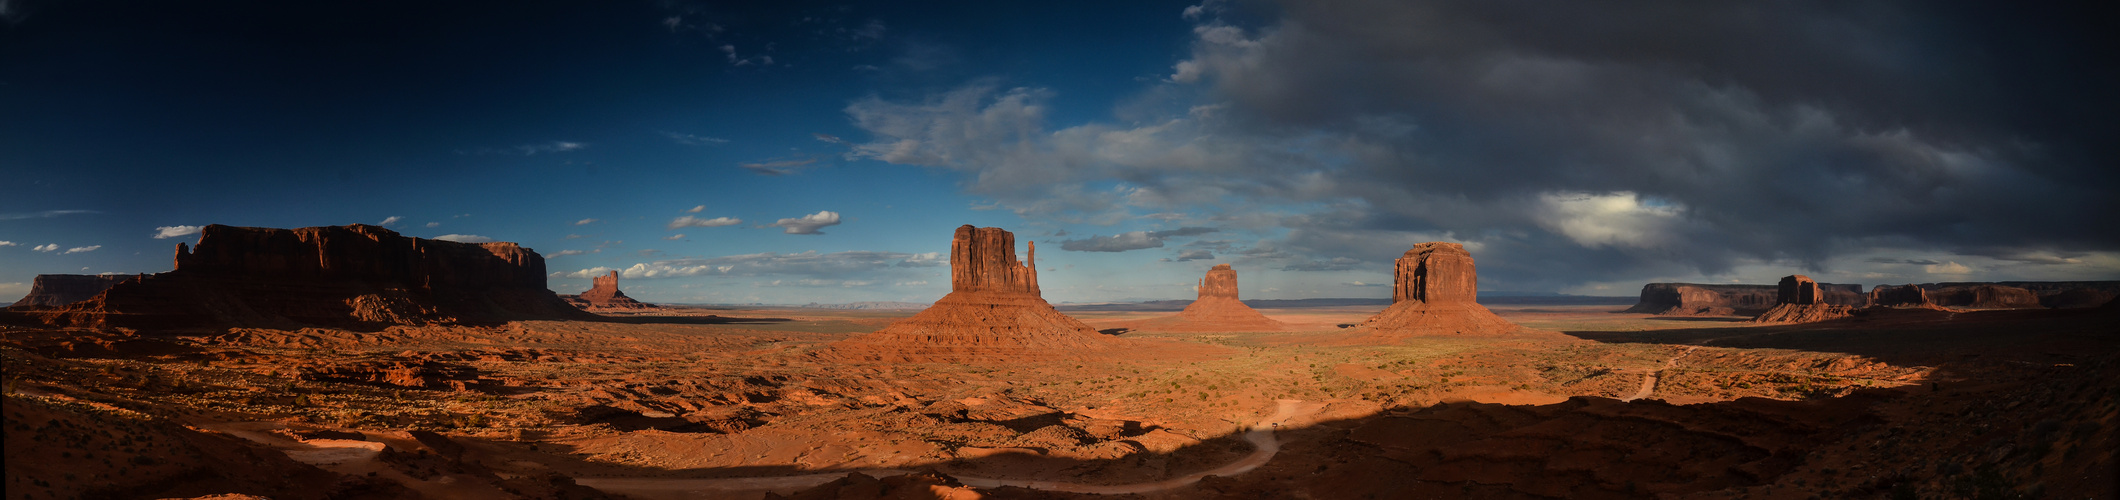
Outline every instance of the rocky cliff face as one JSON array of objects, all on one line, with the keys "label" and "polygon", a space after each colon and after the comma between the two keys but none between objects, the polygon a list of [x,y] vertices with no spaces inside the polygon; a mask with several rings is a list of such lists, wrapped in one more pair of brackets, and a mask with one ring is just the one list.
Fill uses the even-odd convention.
[{"label": "rocky cliff face", "polygon": [[957,228],[952,242],[951,263],[953,291],[923,311],[875,332],[836,343],[821,356],[840,360],[898,362],[1005,362],[1009,360],[1099,356],[1124,347],[1130,342],[1104,335],[1075,319],[1058,312],[1040,296],[1034,264],[1034,245],[1030,246],[1028,262],[1015,261],[1013,234],[998,228],[979,228],[968,225]]},{"label": "rocky cliff face", "polygon": [[18,310],[27,310],[63,306],[91,298],[116,284],[135,277],[135,275],[83,275],[54,274],[36,276],[29,293],[9,307]]},{"label": "rocky cliff face", "polygon": [[1846,317],[1853,313],[1854,307],[1829,303],[1819,283],[1805,275],[1792,275],[1782,278],[1777,286],[1777,306],[1753,318],[1751,322],[1780,324],[1817,322]]},{"label": "rocky cliff face", "polygon": [[1197,288],[1198,299],[1214,298],[1225,298],[1235,300],[1239,299],[1236,273],[1229,264],[1219,264],[1212,267],[1201,280]]},{"label": "rocky cliff face", "polygon": [[2038,295],[2030,290],[2020,287],[1987,283],[1943,283],[1922,285],[1933,302],[1940,306],[1967,309],[2017,309],[2042,308]]},{"label": "rocky cliff face", "polygon": [[1909,284],[1896,286],[1884,285],[1879,285],[1870,292],[1870,302],[1873,307],[1918,307],[1931,305],[1925,291],[1918,285]]},{"label": "rocky cliff face", "polygon": [[612,271],[606,276],[592,277],[592,289],[576,295],[564,295],[560,296],[570,304],[586,310],[603,309],[652,309],[656,306],[640,302],[627,296],[618,287],[619,271]]},{"label": "rocky cliff face", "polygon": [[1501,318],[1477,303],[1477,282],[1475,265],[1468,251],[1457,243],[1431,242],[1416,245],[1395,262],[1394,304],[1355,328],[1343,344],[1396,344],[1415,336],[1546,336],[1565,338],[1562,334],[1527,329]]},{"label": "rocky cliff face", "polygon": [[[1623,312],[1677,316],[1708,316],[1757,315],[1779,304],[1780,287],[1776,285],[1750,285],[1671,283],[1651,283],[1644,286],[1638,303]],[[1818,296],[1824,303],[1857,307],[1867,305],[1867,295],[1862,293],[1860,284],[1840,284],[1818,283]]]},{"label": "rocky cliff face", "polygon": [[534,251],[506,242],[473,244],[405,237],[383,227],[359,225],[281,229],[211,225],[203,228],[196,249],[178,244],[174,270],[123,282],[95,297],[44,315],[47,323],[89,326],[161,327],[209,327],[232,326],[277,327],[326,326],[353,327],[395,324],[478,323],[537,318],[594,318],[569,306],[546,288],[544,259]]}]

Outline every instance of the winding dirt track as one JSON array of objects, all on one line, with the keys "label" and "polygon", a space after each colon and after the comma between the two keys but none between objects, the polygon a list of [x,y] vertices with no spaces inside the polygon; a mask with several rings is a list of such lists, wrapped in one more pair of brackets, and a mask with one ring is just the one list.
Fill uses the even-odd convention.
[{"label": "winding dirt track", "polygon": [[1688,346],[1685,350],[1669,359],[1664,366],[1655,371],[1647,373],[1638,391],[1621,401],[1632,401],[1648,397],[1652,394],[1662,372],[1674,368],[1679,360],[1692,352],[1700,346]]},{"label": "winding dirt track", "polygon": [[[1043,490],[1096,494],[1125,494],[1154,492],[1182,487],[1198,482],[1208,476],[1232,476],[1250,471],[1269,462],[1279,451],[1280,443],[1275,436],[1277,425],[1298,416],[1305,406],[1301,400],[1279,400],[1275,414],[1253,425],[1244,436],[1256,449],[1244,458],[1214,469],[1154,482],[1114,485],[955,476],[960,482],[973,487],[988,488],[1011,486]],[[720,492],[799,489],[825,483],[846,476],[847,471],[789,476],[698,479],[627,478],[576,478],[576,483],[606,492],[656,498],[708,497]],[[865,469],[858,471],[871,476],[907,474],[915,471],[900,469]],[[1313,405],[1307,409],[1314,413],[1320,406]]]}]

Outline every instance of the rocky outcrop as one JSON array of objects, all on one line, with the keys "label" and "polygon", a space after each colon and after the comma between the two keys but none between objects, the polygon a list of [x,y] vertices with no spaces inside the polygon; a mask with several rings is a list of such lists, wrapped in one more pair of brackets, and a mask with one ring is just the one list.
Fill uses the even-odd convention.
[{"label": "rocky outcrop", "polygon": [[1211,268],[1197,286],[1198,297],[1177,315],[1145,321],[1136,329],[1152,331],[1191,332],[1225,332],[1278,331],[1284,329],[1285,325],[1266,316],[1240,301],[1236,273],[1229,264],[1218,264]]},{"label": "rocky outcrop", "polygon": [[1016,261],[1013,234],[999,228],[979,228],[967,224],[956,229],[951,250],[952,292],[921,312],[878,331],[836,343],[822,356],[844,360],[898,362],[1003,362],[1011,360],[1103,355],[1131,343],[1102,334],[1082,322],[1058,312],[1040,296],[1035,267],[1035,245],[1029,243],[1026,261]]},{"label": "rocky outcrop", "polygon": [[1848,317],[1853,311],[1854,307],[1829,303],[1819,283],[1804,275],[1794,275],[1783,278],[1777,286],[1777,306],[1753,318],[1750,322],[1776,324],[1807,323]]},{"label": "rocky outcrop", "polygon": [[654,309],[656,306],[640,302],[625,295],[618,287],[619,271],[612,271],[606,276],[592,277],[592,289],[576,295],[561,295],[560,297],[576,307],[586,310],[607,310]]},{"label": "rocky outcrop", "polygon": [[1872,307],[1923,307],[1932,306],[1924,289],[1917,285],[1909,284],[1907,285],[1878,285],[1870,292],[1870,303]]},{"label": "rocky outcrop", "polygon": [[406,237],[383,227],[357,225],[289,229],[257,228],[210,225],[202,229],[196,249],[178,243],[174,270],[123,281],[93,298],[38,314],[48,324],[102,327],[244,327],[293,328],[308,326],[377,327],[386,325],[489,323],[520,319],[586,319],[595,317],[569,306],[546,288],[543,256],[514,243],[498,242],[473,244]]},{"label": "rocky outcrop", "polygon": [[[1638,303],[1622,312],[1676,316],[1746,316],[1759,314],[1779,304],[1779,287],[1774,285],[1667,283],[1651,283],[1644,286]],[[1840,284],[1818,283],[1819,293],[1825,303],[1857,307],[1868,304],[1860,284]]]},{"label": "rocky outcrop", "polygon": [[25,310],[63,306],[91,298],[116,284],[135,277],[135,275],[87,275],[52,274],[39,275],[34,278],[30,292],[25,296],[11,305],[10,309]]},{"label": "rocky outcrop", "polygon": [[1933,302],[1940,306],[1963,309],[2023,309],[2042,308],[2038,295],[2030,290],[2020,287],[1987,283],[1942,283],[1922,285]]},{"label": "rocky outcrop", "polygon": [[1459,337],[1538,336],[1566,337],[1556,333],[1527,329],[1501,318],[1477,303],[1477,278],[1473,258],[1460,244],[1443,242],[1420,243],[1396,260],[1394,278],[1394,304],[1352,329],[1347,344],[1396,344],[1413,337],[1440,336]]}]

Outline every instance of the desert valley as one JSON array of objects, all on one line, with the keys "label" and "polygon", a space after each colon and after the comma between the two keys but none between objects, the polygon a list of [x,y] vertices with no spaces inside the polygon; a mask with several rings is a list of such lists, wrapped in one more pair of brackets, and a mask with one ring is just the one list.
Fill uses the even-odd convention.
[{"label": "desert valley", "polygon": [[1646,285],[1638,304],[1478,299],[1474,258],[1456,243],[1420,244],[1398,261],[1392,303],[1251,308],[1238,298],[1238,268],[1208,269],[1193,303],[1053,307],[1040,297],[1034,247],[997,228],[959,227],[951,244],[952,293],[924,310],[655,306],[626,297],[615,275],[565,299],[543,289],[543,257],[510,243],[470,244],[405,237],[376,226],[287,229],[206,226],[196,246],[179,245],[173,272],[121,277],[47,276],[5,315],[7,493],[10,498],[1198,498],[2094,498],[2112,496],[2120,403],[2120,282],[1885,285],[1870,293],[1793,276],[1774,286]]}]

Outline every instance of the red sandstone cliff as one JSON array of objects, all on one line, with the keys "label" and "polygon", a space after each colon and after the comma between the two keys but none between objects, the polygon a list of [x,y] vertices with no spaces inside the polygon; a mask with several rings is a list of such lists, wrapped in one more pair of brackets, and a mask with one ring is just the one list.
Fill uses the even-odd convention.
[{"label": "red sandstone cliff", "polygon": [[999,228],[979,228],[967,225],[957,228],[951,246],[952,292],[921,312],[878,331],[836,343],[825,357],[852,360],[898,362],[988,362],[1027,358],[1043,358],[1097,355],[1121,348],[1130,342],[1104,335],[1077,320],[1058,312],[1040,296],[1035,265],[1035,244],[1029,244],[1026,261],[1016,261],[1013,234]]},{"label": "red sandstone cliff", "polygon": [[210,225],[202,229],[196,249],[178,244],[174,270],[124,281],[89,299],[41,315],[50,324],[107,327],[227,327],[377,326],[391,324],[480,323],[543,318],[594,318],[565,303],[545,287],[545,266],[541,255],[514,243],[500,242],[474,244],[405,237],[381,226],[357,225],[288,229],[256,228]]},{"label": "red sandstone cliff", "polygon": [[640,302],[627,296],[618,287],[619,272],[612,270],[608,276],[592,277],[592,289],[577,295],[561,295],[560,297],[576,307],[586,310],[611,309],[653,309],[657,306]]},{"label": "red sandstone cliff", "polygon": [[[1638,303],[1623,312],[1676,316],[1750,316],[1759,314],[1778,305],[1778,285],[1665,283],[1651,283],[1644,286]],[[1824,301],[1829,304],[1859,307],[1867,304],[1867,296],[1863,294],[1859,284],[1841,284],[1819,283],[1819,289]]]},{"label": "red sandstone cliff", "polygon": [[135,277],[134,275],[86,275],[52,274],[35,276],[30,293],[11,305],[9,309],[26,310],[63,306],[91,298],[116,284]]},{"label": "red sandstone cliff", "polygon": [[1791,275],[1782,279],[1778,285],[1777,306],[1753,318],[1749,322],[1782,324],[1815,322],[1848,317],[1855,309],[1849,306],[1828,303],[1819,283],[1804,275]]},{"label": "red sandstone cliff", "polygon": [[1427,336],[1485,337],[1531,335],[1561,337],[1558,333],[1527,329],[1503,319],[1477,303],[1477,278],[1473,259],[1461,244],[1441,242],[1419,243],[1395,262],[1394,303],[1355,328],[1347,343],[1366,344],[1397,344],[1410,337]]}]

